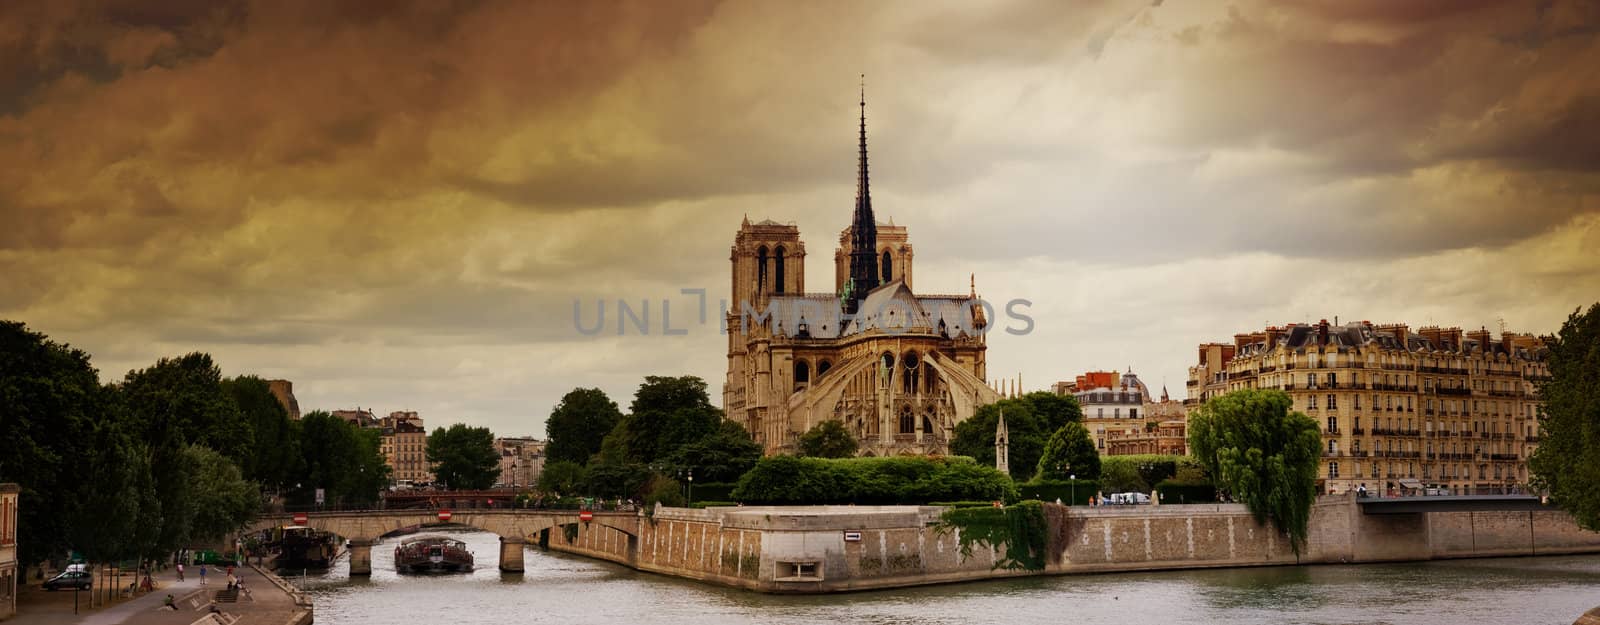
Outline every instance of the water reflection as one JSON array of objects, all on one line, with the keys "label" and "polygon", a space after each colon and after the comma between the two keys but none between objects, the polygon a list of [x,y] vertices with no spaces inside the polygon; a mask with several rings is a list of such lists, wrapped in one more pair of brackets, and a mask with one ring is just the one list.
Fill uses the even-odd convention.
[{"label": "water reflection", "polygon": [[1567,625],[1600,601],[1600,556],[1470,560],[1412,564],[1282,567],[1040,577],[823,596],[775,596],[709,586],[695,582],[634,571],[612,564],[531,549],[525,553],[525,574],[501,574],[497,569],[498,541],[493,534],[465,530],[455,534],[475,552],[478,568],[462,575],[402,576],[393,570],[391,539],[373,546],[373,576],[351,580],[344,560],[326,574],[293,579],[306,587],[316,601],[318,625],[387,624],[448,615],[452,625],[529,622],[762,624],[775,625],[844,622],[891,625],[920,624],[1140,623],[1253,625],[1271,623],[1412,625],[1442,623],[1485,625]]}]

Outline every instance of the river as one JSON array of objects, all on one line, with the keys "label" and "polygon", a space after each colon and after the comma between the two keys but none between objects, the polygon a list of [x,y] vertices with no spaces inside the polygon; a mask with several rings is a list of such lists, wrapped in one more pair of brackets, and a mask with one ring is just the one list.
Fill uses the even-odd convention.
[{"label": "river", "polygon": [[313,597],[318,625],[387,625],[399,623],[463,625],[657,623],[811,625],[827,623],[1080,624],[1372,624],[1569,625],[1586,610],[1600,604],[1600,555],[1436,561],[1424,563],[1278,567],[1039,577],[822,596],[774,596],[712,586],[628,569],[614,564],[529,548],[522,575],[501,575],[495,565],[499,545],[493,533],[466,531],[451,533],[467,542],[478,558],[478,570],[466,575],[402,576],[393,571],[391,538],[373,546],[371,578],[351,580],[343,559],[328,573],[288,577]]}]

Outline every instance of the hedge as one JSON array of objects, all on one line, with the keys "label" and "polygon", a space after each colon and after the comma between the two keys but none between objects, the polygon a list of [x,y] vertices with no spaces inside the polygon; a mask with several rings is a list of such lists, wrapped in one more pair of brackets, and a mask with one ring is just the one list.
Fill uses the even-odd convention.
[{"label": "hedge", "polygon": [[689,508],[701,509],[713,507],[735,507],[739,505],[737,502],[727,501],[696,501],[688,505]]},{"label": "hedge", "polygon": [[833,459],[774,456],[764,458],[741,478],[731,498],[746,503],[790,505],[819,504],[920,504],[932,501],[989,500],[1016,500],[1016,490],[1010,478],[991,467],[981,466],[968,457],[905,457]]},{"label": "hedge", "polygon": [[1090,497],[1095,495],[1099,489],[1099,482],[1095,480],[1081,480],[1049,480],[1028,482],[1017,486],[1019,497],[1026,499],[1034,499],[1045,502],[1053,502],[1058,499],[1065,504],[1074,505],[1086,505]]},{"label": "hedge", "polygon": [[1161,502],[1165,504],[1194,503],[1208,503],[1217,501],[1215,485],[1208,482],[1179,482],[1175,480],[1165,480],[1157,485],[1156,489],[1161,497]]},{"label": "hedge", "polygon": [[737,483],[701,483],[697,482],[693,484],[692,495],[695,501],[703,500],[714,501],[733,501],[732,493],[736,487]]}]

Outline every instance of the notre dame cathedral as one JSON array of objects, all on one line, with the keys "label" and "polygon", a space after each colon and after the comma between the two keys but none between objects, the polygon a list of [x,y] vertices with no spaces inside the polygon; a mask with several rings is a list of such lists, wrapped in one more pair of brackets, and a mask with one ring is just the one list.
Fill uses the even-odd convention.
[{"label": "notre dame cathedral", "polygon": [[835,259],[834,292],[805,292],[805,248],[796,225],[744,219],[731,250],[733,300],[727,314],[728,365],[723,404],[728,418],[743,425],[768,454],[793,452],[800,436],[823,420],[840,420],[859,439],[861,456],[946,454],[956,424],[972,416],[978,407],[1000,398],[985,382],[986,314],[973,289],[966,295],[915,295],[912,290],[914,257],[905,227],[877,222],[871,206],[863,97],[860,133],[857,194],[852,223],[841,233]]}]

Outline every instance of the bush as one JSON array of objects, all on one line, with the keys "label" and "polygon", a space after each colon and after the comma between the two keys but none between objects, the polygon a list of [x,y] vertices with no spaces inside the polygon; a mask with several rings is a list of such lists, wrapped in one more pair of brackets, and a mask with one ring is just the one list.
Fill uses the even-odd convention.
[{"label": "bush", "polygon": [[1065,504],[1078,505],[1086,505],[1090,497],[1095,495],[1101,488],[1098,480],[1037,480],[1018,485],[1017,490],[1020,497],[1052,503],[1058,499]]},{"label": "bush", "polygon": [[736,501],[766,504],[919,504],[931,501],[1015,499],[1016,491],[1009,477],[993,468],[978,465],[971,458],[959,457],[932,458],[926,457],[864,458],[831,459],[775,456],[762,459],[754,468],[743,476],[732,494]]},{"label": "bush", "polygon": [[734,507],[739,505],[738,503],[729,501],[696,501],[689,505],[690,508],[701,509],[715,507]]},{"label": "bush", "polygon": [[693,494],[694,500],[733,501],[732,493],[736,487],[737,483],[705,483],[695,482],[693,486]]},{"label": "bush", "polygon": [[647,510],[652,510],[657,503],[670,507],[683,507],[685,503],[682,487],[678,482],[660,475],[652,475],[647,483],[648,493],[643,500]]},{"label": "bush", "polygon": [[982,507],[955,508],[943,512],[939,526],[941,531],[959,530],[958,536],[961,552],[966,557],[972,557],[974,546],[987,546],[1003,552],[1004,556],[995,562],[994,567],[1018,570],[1040,571],[1046,567],[1047,536],[1048,526],[1041,502],[1030,500],[1002,508]]},{"label": "bush", "polygon": [[1109,456],[1102,459],[1102,477],[1114,471],[1119,472],[1129,471],[1136,472],[1146,486],[1141,491],[1148,490],[1148,485],[1179,477],[1179,473],[1183,472],[1186,479],[1205,479],[1195,476],[1204,474],[1204,468],[1197,459],[1187,456],[1149,454]]},{"label": "bush", "polygon": [[1158,484],[1156,488],[1161,498],[1161,502],[1167,504],[1192,503],[1208,503],[1217,501],[1215,485],[1208,482],[1185,482],[1173,479],[1169,479]]}]

